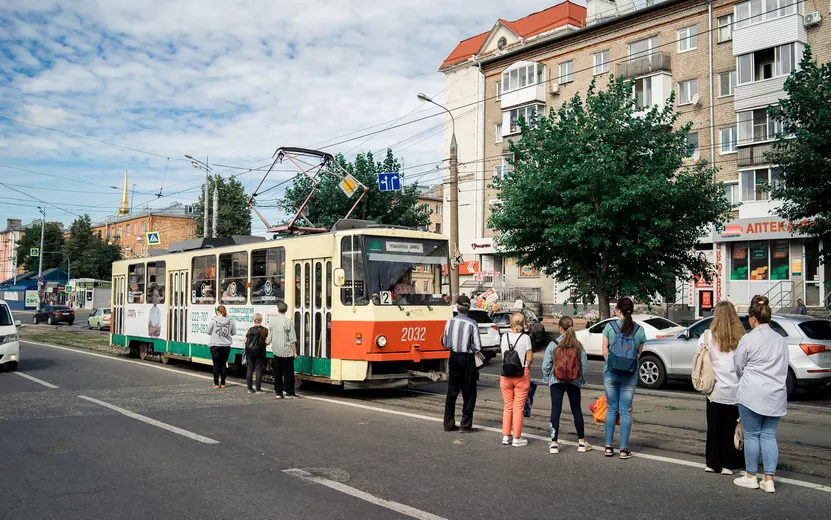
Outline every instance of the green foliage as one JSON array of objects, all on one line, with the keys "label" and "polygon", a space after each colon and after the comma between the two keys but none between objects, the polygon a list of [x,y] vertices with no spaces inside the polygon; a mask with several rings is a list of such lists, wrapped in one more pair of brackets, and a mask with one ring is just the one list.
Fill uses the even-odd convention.
[{"label": "green foliage", "polygon": [[[29,257],[30,249],[35,247],[40,248],[41,226],[37,225],[26,230],[26,232],[17,243],[17,265],[23,264],[26,272],[34,271],[38,271],[39,261],[39,257]],[[61,251],[64,243],[64,237],[59,224],[55,223],[47,222],[44,228],[44,235],[43,250],[48,251]],[[43,254],[43,269],[44,271],[50,268],[59,267],[66,270],[66,261],[62,255],[58,254]]]},{"label": "green foliage", "polygon": [[[417,204],[418,190],[416,185],[405,186],[400,192],[379,192],[377,173],[400,171],[400,164],[389,149],[383,162],[375,162],[372,153],[359,154],[353,163],[347,162],[342,155],[335,156],[338,163],[369,189],[364,199],[352,214],[352,218],[367,219],[381,224],[398,225],[419,228],[429,224],[429,208]],[[359,196],[358,192],[348,199],[338,186],[341,178],[325,171],[317,177],[320,185],[308,205],[308,218],[314,226],[327,228],[346,216]],[[312,189],[312,183],[306,176],[298,175],[293,180],[279,204],[287,213],[293,214],[302,204]]]},{"label": "green foliage", "polygon": [[[70,258],[72,270],[71,274],[73,278],[91,278],[105,280],[111,279],[112,273],[112,263],[121,259],[121,247],[117,244],[109,245],[103,238],[92,232],[91,219],[87,214],[73,222],[69,230],[70,234],[65,242],[63,250]],[[62,254],[57,257],[63,258]]]},{"label": "green foliage", "polygon": [[[218,186],[219,192],[218,221],[218,237],[229,237],[233,235],[251,235],[251,212],[249,208],[249,198],[242,183],[233,177],[226,179],[218,174],[208,176],[209,190],[209,218],[208,227],[212,226],[213,218],[213,204],[214,190]],[[194,206],[197,217],[197,236],[203,236],[204,182],[198,200]]]},{"label": "green foliage", "polygon": [[608,317],[610,296],[629,295],[650,303],[676,278],[688,278],[690,272],[702,272],[706,266],[692,253],[700,235],[712,224],[725,221],[732,206],[724,199],[722,186],[712,182],[714,171],[704,160],[690,166],[684,163],[693,151],[686,138],[691,122],[672,130],[679,115],[672,110],[674,94],[660,111],[656,106],[644,113],[637,112],[630,82],[612,76],[607,91],[597,91],[593,82],[584,101],[577,94],[557,112],[538,119],[530,126],[521,121],[522,133],[519,142],[510,142],[514,171],[496,183],[501,204],[496,206],[489,221],[507,250],[521,257],[521,262],[572,284],[575,299],[598,296],[602,318]]},{"label": "green foliage", "polygon": [[[772,116],[793,132],[792,136],[778,135],[771,153],[766,154],[767,160],[781,170],[781,182],[772,187],[772,198],[784,201],[776,211],[782,218],[792,221],[811,220],[811,225],[803,227],[802,232],[827,244],[831,243],[831,170],[831,62],[818,66],[812,55],[810,47],[806,47],[800,66],[785,82],[784,88],[789,97],[779,100],[779,106],[769,109]],[[831,257],[831,248],[826,247],[822,253],[824,262]]]}]

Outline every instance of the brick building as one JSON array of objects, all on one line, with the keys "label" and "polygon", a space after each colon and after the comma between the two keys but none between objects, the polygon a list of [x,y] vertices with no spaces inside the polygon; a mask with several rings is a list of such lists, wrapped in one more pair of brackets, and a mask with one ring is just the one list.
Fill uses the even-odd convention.
[{"label": "brick building", "polygon": [[[165,250],[171,243],[196,238],[196,218],[190,211],[190,207],[178,203],[174,203],[167,207],[159,209],[146,208],[142,211],[109,217],[93,226],[92,232],[110,242],[118,242],[122,248],[122,254],[124,258],[133,258],[149,256],[154,249]],[[146,232],[158,232],[160,241],[160,245],[147,245],[146,240]]]},{"label": "brick building", "polygon": [[7,219],[5,229],[0,234],[0,282],[14,277],[18,272],[18,268],[16,259],[17,255],[17,242],[22,239],[25,232],[20,219]]}]

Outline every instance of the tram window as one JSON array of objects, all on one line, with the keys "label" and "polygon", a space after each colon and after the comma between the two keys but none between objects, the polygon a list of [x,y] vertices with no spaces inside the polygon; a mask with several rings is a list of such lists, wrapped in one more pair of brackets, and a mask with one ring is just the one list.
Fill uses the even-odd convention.
[{"label": "tram window", "polygon": [[343,268],[345,273],[345,282],[344,286],[341,290],[341,300],[344,305],[353,305],[353,285],[355,290],[354,299],[354,305],[366,305],[369,303],[366,296],[365,285],[365,265],[364,263],[362,243],[363,238],[359,236],[352,237],[343,237],[341,244],[341,268]]},{"label": "tram window", "polygon": [[251,270],[252,304],[275,304],[285,299],[285,251],[283,247],[276,247],[267,249],[254,250],[251,254]]},{"label": "tram window", "polygon": [[295,278],[295,283],[294,302],[295,308],[299,308],[301,305],[301,264],[297,263],[294,268]]},{"label": "tram window", "polygon": [[145,266],[142,262],[141,264],[133,264],[128,266],[128,277],[129,291],[127,303],[139,304],[144,303],[145,277]]},{"label": "tram window", "polygon": [[247,301],[247,291],[246,284],[248,277],[248,256],[246,252],[233,252],[219,254],[220,287],[222,291],[220,298],[220,303],[231,304],[245,304]]},{"label": "tram window", "polygon": [[332,292],[333,288],[332,283],[332,262],[327,260],[326,267],[326,282],[325,286],[326,294],[326,308],[330,309],[332,305]]},{"label": "tram window", "polygon": [[205,255],[192,258],[192,285],[191,302],[199,304],[216,304],[216,255]]},{"label": "tram window", "polygon": [[311,276],[310,263],[306,262],[304,265],[305,269],[304,270],[305,279],[304,277],[304,292],[305,290],[304,299],[304,304],[305,308],[309,308],[311,305]]},{"label": "tram window", "polygon": [[315,265],[315,308],[318,309],[322,306],[322,296],[323,284],[322,275],[323,277],[322,268],[322,263],[318,261]]},{"label": "tram window", "polygon": [[160,262],[151,262],[147,264],[147,293],[146,300],[148,303],[161,304],[165,303],[166,281],[166,263],[162,261]]}]

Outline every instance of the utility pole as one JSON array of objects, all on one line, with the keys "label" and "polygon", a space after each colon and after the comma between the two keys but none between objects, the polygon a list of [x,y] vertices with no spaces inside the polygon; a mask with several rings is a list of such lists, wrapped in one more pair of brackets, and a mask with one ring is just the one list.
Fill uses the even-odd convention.
[{"label": "utility pole", "polygon": [[215,185],[214,190],[213,200],[212,231],[212,237],[217,239],[218,235],[218,185]]},{"label": "utility pole", "polygon": [[43,257],[44,234],[45,230],[45,219],[46,217],[44,208],[38,207],[39,210],[42,216],[41,235],[40,240],[38,278],[38,296],[37,311],[40,311],[41,305],[44,295],[45,283],[41,282],[42,275]]},{"label": "utility pole", "polygon": [[206,178],[204,190],[204,203],[203,208],[204,212],[203,223],[203,238],[209,237],[209,221],[208,217],[209,199],[209,177],[206,173]]},{"label": "utility pole", "polygon": [[[185,157],[191,160],[192,167],[206,171],[206,176],[203,199],[204,199],[203,216],[203,238],[210,238],[209,223],[209,192],[210,174],[212,170],[208,163],[209,158],[206,156],[206,162],[199,161],[192,156],[185,154]],[[215,223],[213,227],[217,227]]]}]

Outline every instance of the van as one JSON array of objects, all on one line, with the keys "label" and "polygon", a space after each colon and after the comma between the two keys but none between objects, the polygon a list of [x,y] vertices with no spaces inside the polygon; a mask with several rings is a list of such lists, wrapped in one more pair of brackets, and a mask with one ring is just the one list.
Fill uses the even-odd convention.
[{"label": "van", "polygon": [[12,371],[17,370],[19,361],[19,338],[17,328],[22,323],[18,320],[13,320],[12,314],[10,308],[4,300],[0,300],[0,366]]}]

